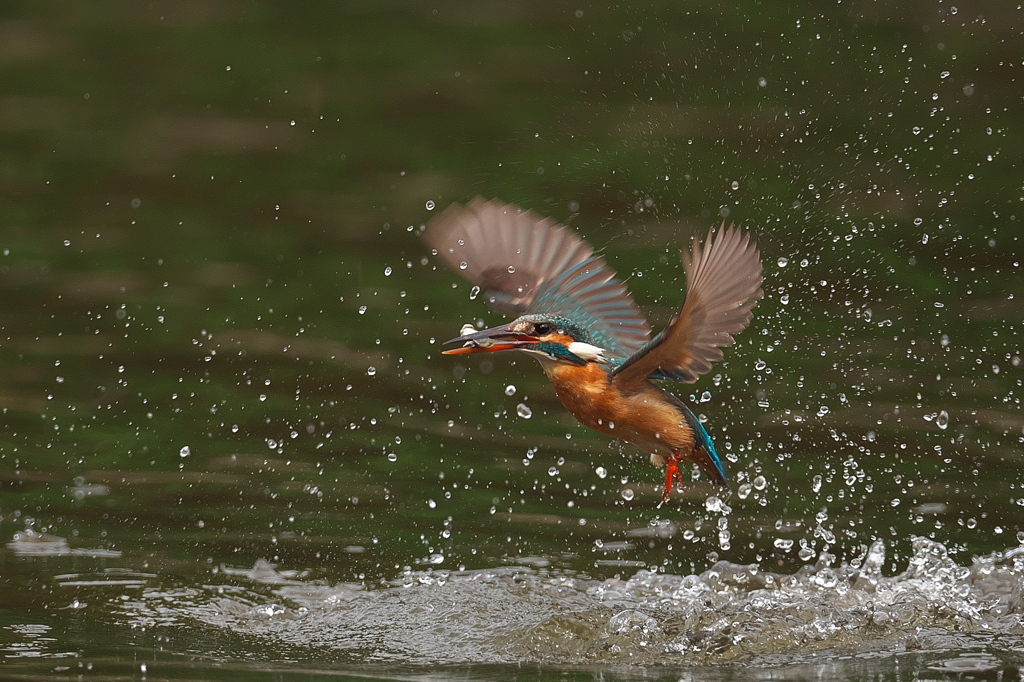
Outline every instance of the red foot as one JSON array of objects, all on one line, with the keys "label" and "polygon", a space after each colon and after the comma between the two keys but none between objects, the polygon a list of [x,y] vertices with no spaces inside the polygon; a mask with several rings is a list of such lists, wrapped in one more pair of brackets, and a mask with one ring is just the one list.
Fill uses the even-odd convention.
[{"label": "red foot", "polygon": [[678,483],[682,488],[682,478],[677,463],[677,458],[673,455],[668,458],[666,465],[666,478],[662,501],[663,504],[667,502],[674,487],[674,483]]}]

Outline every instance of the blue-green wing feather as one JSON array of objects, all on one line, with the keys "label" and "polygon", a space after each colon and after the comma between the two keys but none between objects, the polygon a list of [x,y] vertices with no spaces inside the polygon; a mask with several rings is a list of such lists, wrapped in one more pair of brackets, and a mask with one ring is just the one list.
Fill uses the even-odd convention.
[{"label": "blue-green wing feather", "polygon": [[650,332],[645,321],[625,287],[614,277],[614,273],[600,257],[593,257],[573,266],[542,286],[526,312],[530,314],[553,314],[566,318],[589,337],[583,340],[605,349],[608,357],[625,360],[639,350],[647,341]]}]

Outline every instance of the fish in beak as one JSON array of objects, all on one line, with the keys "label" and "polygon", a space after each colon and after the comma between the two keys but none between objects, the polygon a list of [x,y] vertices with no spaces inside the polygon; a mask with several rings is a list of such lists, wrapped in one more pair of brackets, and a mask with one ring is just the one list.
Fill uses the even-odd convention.
[{"label": "fish in beak", "polygon": [[510,330],[507,324],[496,327],[477,331],[471,324],[463,325],[461,336],[443,342],[449,344],[459,342],[464,343],[462,347],[443,351],[443,354],[461,354],[497,351],[522,348],[540,342],[539,338],[526,334]]}]

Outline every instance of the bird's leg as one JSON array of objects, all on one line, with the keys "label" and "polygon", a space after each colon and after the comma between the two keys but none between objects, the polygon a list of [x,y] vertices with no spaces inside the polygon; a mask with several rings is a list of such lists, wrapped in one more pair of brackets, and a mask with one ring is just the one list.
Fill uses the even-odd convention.
[{"label": "bird's leg", "polygon": [[666,466],[666,479],[662,502],[663,503],[667,502],[676,482],[682,487],[682,478],[677,464],[678,459],[675,453],[673,453],[667,457]]}]

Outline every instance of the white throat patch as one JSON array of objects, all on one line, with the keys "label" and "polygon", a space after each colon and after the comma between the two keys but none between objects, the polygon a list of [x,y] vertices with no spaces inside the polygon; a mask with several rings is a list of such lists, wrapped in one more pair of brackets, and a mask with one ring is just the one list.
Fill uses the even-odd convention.
[{"label": "white throat patch", "polygon": [[591,361],[604,362],[605,358],[603,355],[604,349],[587,343],[575,341],[568,345],[569,351],[584,360]]}]

